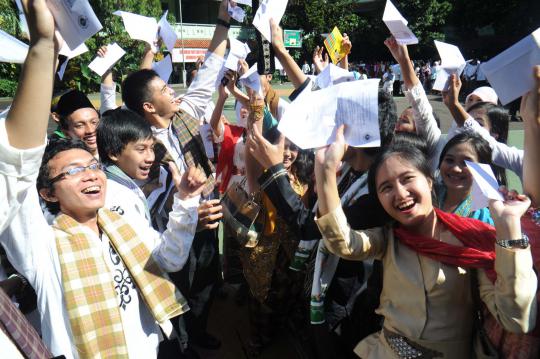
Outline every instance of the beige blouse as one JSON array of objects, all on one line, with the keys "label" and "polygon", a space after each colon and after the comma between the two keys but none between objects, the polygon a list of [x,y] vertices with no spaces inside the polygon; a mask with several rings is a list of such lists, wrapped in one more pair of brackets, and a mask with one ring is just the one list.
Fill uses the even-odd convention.
[{"label": "beige blouse", "polygon": [[[385,317],[384,328],[422,345],[443,353],[445,358],[470,358],[473,320],[473,308],[470,286],[469,269],[446,265],[416,253],[395,239],[390,227],[382,227],[361,231],[351,230],[340,207],[316,220],[328,250],[341,257],[352,260],[378,259],[383,261],[383,288],[377,312]],[[530,249],[511,250],[496,246],[495,269],[498,277],[494,285],[487,277],[484,270],[477,270],[480,296],[490,311],[506,330],[513,332],[527,332],[533,329],[536,316],[536,295],[537,279],[533,269]],[[357,345],[355,352],[363,358],[384,358],[393,356],[382,334],[377,333],[368,337]],[[446,242],[457,245],[462,243],[449,232],[444,232]]]}]

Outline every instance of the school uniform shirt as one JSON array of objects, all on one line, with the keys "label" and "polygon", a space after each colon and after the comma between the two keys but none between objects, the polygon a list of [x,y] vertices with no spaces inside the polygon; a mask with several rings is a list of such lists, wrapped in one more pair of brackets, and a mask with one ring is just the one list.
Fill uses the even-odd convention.
[{"label": "school uniform shirt", "polygon": [[0,235],[10,221],[16,214],[29,189],[35,187],[35,183],[41,162],[45,147],[45,136],[43,145],[34,148],[22,150],[12,147],[9,142],[5,126],[5,118],[0,118],[0,218]]},{"label": "school uniform shirt", "polygon": [[[392,227],[382,227],[359,231],[351,230],[341,206],[316,220],[327,249],[338,256],[353,260],[380,259],[383,264],[383,288],[377,313],[384,315],[384,328],[405,337],[425,347],[442,353],[444,358],[470,358],[473,326],[473,304],[470,287],[470,269],[447,265],[419,254],[406,246],[394,237]],[[495,318],[508,330],[514,332],[526,332],[533,329],[536,316],[536,297],[537,279],[532,266],[531,248],[514,250],[495,245],[496,257],[494,267],[498,278],[493,284],[482,269],[477,270],[480,297]],[[382,333],[374,333],[360,342],[354,352],[364,359],[395,357]],[[447,230],[440,235],[448,244],[461,245],[460,241]]]},{"label": "school uniform shirt", "polygon": [[[25,276],[36,291],[38,308],[41,315],[41,322],[43,341],[55,355],[65,355],[67,359],[79,357],[72,341],[72,333],[63,293],[62,274],[53,229],[47,223],[39,205],[37,189],[33,188],[29,190],[19,213],[5,232],[0,238],[0,242],[6,250],[9,259],[20,274]],[[101,244],[103,256],[111,272],[111,280],[115,286],[129,358],[156,358],[160,337],[159,328],[148,308],[141,299],[132,279],[119,257],[111,246],[105,233],[100,237],[96,234],[90,239]],[[187,206],[175,196],[173,207],[167,230],[161,235],[155,231],[132,209],[124,208],[124,217],[152,253],[153,257],[165,272],[174,272],[179,270],[185,262],[184,244],[193,238],[197,220],[196,202]],[[128,195],[121,201],[121,206],[127,206]],[[118,187],[113,185],[107,190],[118,191]]]}]

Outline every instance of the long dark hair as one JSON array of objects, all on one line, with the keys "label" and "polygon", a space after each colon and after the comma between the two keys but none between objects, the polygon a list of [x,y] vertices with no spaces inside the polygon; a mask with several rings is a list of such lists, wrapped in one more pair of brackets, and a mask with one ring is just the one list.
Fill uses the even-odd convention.
[{"label": "long dark hair", "polygon": [[460,144],[467,143],[471,145],[476,153],[479,163],[490,164],[491,167],[499,184],[507,186],[507,182],[506,173],[504,169],[492,163],[492,150],[488,142],[482,138],[479,134],[471,131],[462,131],[450,139],[442,150],[439,160],[439,169],[447,152],[453,147]]}]

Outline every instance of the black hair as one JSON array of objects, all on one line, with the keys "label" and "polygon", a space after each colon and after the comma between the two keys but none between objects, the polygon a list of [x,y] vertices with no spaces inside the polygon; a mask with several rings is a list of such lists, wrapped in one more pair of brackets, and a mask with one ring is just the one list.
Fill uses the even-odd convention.
[{"label": "black hair", "polygon": [[507,143],[509,127],[510,115],[507,109],[489,102],[477,102],[471,106],[468,110],[468,112],[479,109],[484,109],[489,120],[491,129],[491,133],[497,134],[497,141],[503,143]]},{"label": "black hair", "polygon": [[378,95],[378,115],[379,127],[381,143],[380,147],[367,148],[363,148],[363,150],[368,156],[375,157],[381,150],[381,149],[389,145],[393,139],[395,126],[398,118],[396,105],[392,96],[385,91],[379,90]]},{"label": "black hair", "polygon": [[311,150],[307,150],[299,149],[298,154],[296,160],[292,164],[292,169],[295,175],[301,183],[306,185],[310,188],[313,188],[314,182],[314,152]]},{"label": "black hair", "polygon": [[132,73],[126,77],[122,84],[122,99],[126,106],[133,111],[137,112],[139,114],[144,116],[143,104],[146,102],[150,102],[152,98],[152,91],[150,87],[150,82],[159,76],[154,70],[144,69]]},{"label": "black hair", "polygon": [[371,166],[368,173],[368,185],[369,193],[374,195],[380,205],[380,202],[377,195],[376,178],[378,172],[383,163],[390,158],[396,156],[405,161],[420,172],[427,178],[431,179],[433,182],[433,177],[429,163],[425,155],[420,149],[411,146],[404,142],[397,142],[394,144],[389,146],[379,153],[373,164]]},{"label": "black hair", "polygon": [[[42,189],[47,189],[52,194],[54,194],[54,189],[53,184],[51,181],[49,164],[50,160],[60,153],[66,151],[74,149],[79,149],[84,150],[92,154],[86,145],[82,140],[66,138],[67,139],[59,138],[52,138],[48,143],[45,149],[36,182],[36,185],[38,192]],[[53,215],[57,214],[60,210],[59,202],[49,202],[44,200],[47,208]]]},{"label": "black hair", "polygon": [[115,162],[109,157],[120,155],[128,143],[151,138],[153,136],[151,127],[143,117],[132,111],[124,109],[118,109],[113,111],[108,115],[103,117],[97,129],[97,144],[100,160],[105,164],[112,164]]},{"label": "black hair", "polygon": [[507,182],[506,173],[504,169],[492,163],[492,149],[488,142],[475,132],[469,131],[461,131],[449,140],[442,151],[439,160],[439,169],[447,152],[453,147],[459,144],[468,143],[472,146],[476,153],[478,158],[478,162],[481,163],[490,164],[490,165],[499,184],[507,186]]},{"label": "black hair", "polygon": [[412,132],[399,132],[395,133],[391,144],[392,147],[407,146],[414,147],[418,149],[423,153],[426,158],[429,156],[429,149],[426,140],[422,137],[416,133]]}]

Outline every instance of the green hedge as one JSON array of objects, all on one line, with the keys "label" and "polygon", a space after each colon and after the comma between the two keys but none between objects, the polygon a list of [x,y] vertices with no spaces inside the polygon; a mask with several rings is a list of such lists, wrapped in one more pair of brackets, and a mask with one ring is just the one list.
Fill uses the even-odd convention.
[{"label": "green hedge", "polygon": [[0,97],[13,97],[17,88],[17,82],[12,80],[6,79],[0,79]]}]

